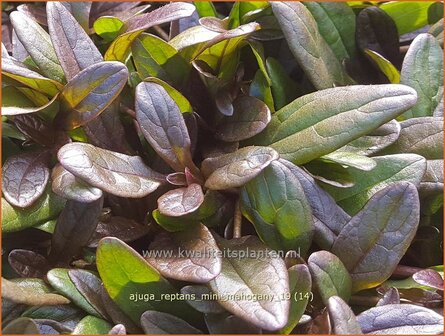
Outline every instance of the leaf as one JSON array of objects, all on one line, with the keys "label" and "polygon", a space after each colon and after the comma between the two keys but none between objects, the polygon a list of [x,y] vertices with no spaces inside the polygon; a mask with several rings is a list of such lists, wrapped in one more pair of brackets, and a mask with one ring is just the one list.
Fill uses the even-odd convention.
[{"label": "leaf", "polygon": [[418,103],[403,115],[407,118],[419,117],[426,116],[432,116],[434,111],[439,104],[443,105],[442,96],[443,98],[443,52],[439,44],[434,37],[428,34],[419,34],[411,44],[406,55],[402,66],[401,77],[401,83],[409,86],[415,89],[418,94]]},{"label": "leaf", "polygon": [[124,25],[123,21],[116,17],[110,16],[102,16],[95,20],[93,26],[94,32],[106,41],[110,42],[117,38],[121,29]]},{"label": "leaf", "polygon": [[382,299],[379,300],[376,306],[381,306],[391,304],[400,304],[400,298],[399,291],[394,287],[390,287],[385,293]]},{"label": "leaf", "polygon": [[214,300],[207,299],[212,297],[213,293],[207,286],[203,285],[189,285],[181,288],[181,293],[192,298],[186,302],[197,311],[206,314],[217,314],[225,312],[225,310],[219,303]]},{"label": "leaf", "polygon": [[343,70],[341,64],[329,46],[320,34],[315,20],[308,9],[302,3],[296,2],[272,2],[271,5],[273,12],[278,21],[292,53],[314,86],[319,90],[329,88],[338,85],[344,85],[351,84],[352,81]]},{"label": "leaf", "polygon": [[89,203],[85,203],[69,200],[59,216],[55,228],[52,238],[50,260],[55,261],[69,262],[74,257],[78,255],[82,247],[86,246],[96,228],[103,205],[103,199],[102,198]]},{"label": "leaf", "polygon": [[126,327],[122,324],[117,324],[110,330],[108,334],[111,335],[125,335],[127,334]]},{"label": "leaf", "polygon": [[[309,94],[295,100],[274,114],[271,121],[264,131],[251,140],[260,145],[269,145],[280,153],[281,157],[297,164],[303,164],[321,156],[327,154],[368,133],[401,114],[416,103],[416,94],[414,90],[406,86],[392,84],[388,85],[362,86],[358,85],[328,89]],[[355,127],[350,127],[352,122]]]},{"label": "leaf", "polygon": [[27,208],[36,202],[43,194],[49,179],[48,157],[48,153],[44,151],[24,153],[8,158],[4,164],[2,170],[2,191],[5,198],[11,205],[23,208]]},{"label": "leaf", "polygon": [[396,25],[389,15],[386,14],[380,7],[370,6],[360,11],[357,17],[357,23],[356,34],[357,44],[360,50],[364,51],[368,49],[377,53],[385,58],[397,67],[400,65],[399,38]]},{"label": "leaf", "polygon": [[81,126],[100,115],[118,96],[126,83],[128,76],[128,70],[124,65],[118,62],[99,62],[84,69],[69,81],[62,91],[61,96],[64,108],[64,115],[61,117],[64,128],[70,130]]},{"label": "leaf", "polygon": [[342,151],[338,150],[321,157],[322,160],[326,160],[334,162],[345,166],[352,167],[365,171],[370,171],[376,167],[376,162],[371,158],[351,152]]},{"label": "leaf", "polygon": [[70,200],[80,202],[92,202],[97,200],[102,197],[103,193],[100,189],[93,187],[84,182],[71,173],[62,166],[58,164],[53,169],[51,177],[52,181],[52,189],[55,193],[64,198]]},{"label": "leaf", "polygon": [[[290,303],[290,300],[282,300],[283,296],[289,293],[289,288],[287,272],[283,259],[272,256],[272,252],[254,236],[247,236],[242,238],[227,240],[217,237],[217,242],[220,249],[225,250],[229,248],[232,252],[236,251],[238,255],[244,253],[245,257],[230,258],[223,258],[221,273],[208,283],[213,292],[220,296],[219,302],[224,308],[248,322],[267,330],[276,330],[286,326]],[[257,300],[241,300],[233,299],[233,294],[250,296],[252,298],[256,297]],[[252,252],[261,253],[263,258],[250,257]],[[246,253],[248,247],[250,258]],[[222,299],[224,296],[227,300]]]},{"label": "leaf", "polygon": [[[79,72],[96,63],[102,62],[103,58],[101,54],[78,21],[73,16],[68,9],[62,3],[54,2],[50,2],[46,5],[49,33],[56,53],[67,79],[69,83]],[[68,6],[77,5],[74,3],[69,3]]]},{"label": "leaf", "polygon": [[78,335],[107,334],[111,329],[113,326],[106,321],[100,318],[94,316],[88,315],[81,320],[76,327],[72,333]]},{"label": "leaf", "polygon": [[278,153],[272,149],[267,147],[250,146],[239,149],[236,152],[230,153],[213,158],[208,158],[203,161],[201,168],[202,173],[207,177],[205,187],[215,190],[228,189],[242,186],[256,176],[274,160],[278,159]]},{"label": "leaf", "polygon": [[185,303],[181,301],[169,301],[160,295],[173,295],[176,291],[159,273],[138,254],[126,244],[115,238],[104,238],[99,243],[96,254],[97,267],[101,278],[108,293],[113,300],[125,314],[129,316],[134,322],[138,324],[141,316],[146,310],[155,310],[174,314],[189,321],[195,315],[187,307]]},{"label": "leaf", "polygon": [[289,283],[291,298],[290,308],[288,321],[285,327],[280,330],[280,334],[290,334],[299,322],[309,302],[312,283],[310,272],[308,267],[303,264],[295,265],[288,269],[289,277]]},{"label": "leaf", "polygon": [[345,189],[339,189],[328,186],[324,188],[331,194],[341,207],[351,214],[355,214],[362,208],[372,195],[394,182],[404,181],[419,185],[426,170],[426,160],[421,156],[414,154],[393,154],[395,155],[380,156],[372,157],[377,163],[376,168],[369,172],[365,172],[352,168],[347,168],[355,181],[356,181],[353,187]]},{"label": "leaf", "polygon": [[352,309],[348,305],[343,299],[337,296],[333,296],[329,298],[327,305],[330,321],[333,326],[333,333],[338,335],[339,334],[362,334],[361,328]]},{"label": "leaf", "polygon": [[219,139],[224,141],[231,142],[239,141],[247,139],[261,132],[267,125],[270,121],[271,117],[271,113],[268,107],[259,99],[249,96],[240,96],[234,100],[233,105],[234,111],[232,116],[223,118],[217,127],[215,136]]},{"label": "leaf", "polygon": [[348,188],[354,186],[354,181],[350,174],[345,166],[330,160],[323,160],[322,158],[314,160],[308,163],[304,166],[307,170],[315,179],[328,185],[334,186],[340,188]]},{"label": "leaf", "polygon": [[271,88],[267,82],[263,74],[260,70],[257,70],[249,88],[249,96],[257,98],[265,103],[271,112],[271,113],[275,113],[274,99]]},{"label": "leaf", "polygon": [[213,3],[210,1],[196,1],[192,4],[194,4],[198,13],[200,17],[216,17],[217,13]]},{"label": "leaf", "polygon": [[161,312],[155,311],[146,311],[141,317],[141,324],[143,329],[146,334],[202,334],[202,332],[176,316]]},{"label": "leaf", "polygon": [[[28,114],[26,115],[20,115],[14,117],[14,125],[24,134],[29,138],[30,138],[37,143],[47,147],[50,147],[54,145],[57,136],[56,131],[47,122],[35,115]],[[2,130],[5,131],[5,128]]]},{"label": "leaf", "polygon": [[264,169],[261,173],[242,187],[240,194],[240,200],[241,210],[243,214],[249,221],[253,223],[259,236],[267,245],[276,250],[298,250],[300,255],[306,255],[312,240],[313,230],[313,223],[311,210],[301,185],[298,180],[287,167],[277,161],[273,161],[269,166]]},{"label": "leaf", "polygon": [[163,179],[160,174],[156,173],[146,166],[140,157],[136,156],[129,156],[122,154],[95,147],[89,144],[79,143],[72,143],[66,145],[59,149],[58,158],[62,166],[71,173],[93,186],[115,195],[123,197],[137,198],[145,196],[157,189]]},{"label": "leaf", "polygon": [[184,171],[185,167],[196,169],[192,160],[190,149],[191,144],[187,128],[181,112],[173,99],[161,85],[149,82],[143,82],[136,87],[136,117],[142,132],[149,143],[156,151],[175,171],[180,172]]},{"label": "leaf", "polygon": [[58,103],[56,99],[58,99],[59,95],[55,95],[53,98],[44,104],[40,106],[34,107],[23,107],[11,105],[12,106],[2,106],[2,115],[9,116],[13,116],[24,115],[39,112],[56,105]]},{"label": "leaf", "polygon": [[317,23],[320,34],[332,50],[339,61],[341,62],[346,59],[354,59],[356,56],[356,46],[354,33],[356,29],[356,18],[354,13],[350,6],[347,5],[347,3],[335,2],[330,3],[326,2],[305,2],[304,4],[311,13]]},{"label": "leaf", "polygon": [[[188,112],[193,113],[193,108],[188,100],[182,94],[182,93],[177,90],[173,87],[167,83],[157,78],[153,77],[149,77],[144,79],[145,82],[152,82],[162,86],[178,106],[180,110],[183,114]],[[184,115],[185,119],[186,115]],[[187,120],[186,123],[187,125]]]},{"label": "leaf", "polygon": [[184,231],[174,233],[160,232],[150,245],[148,253],[145,259],[165,277],[183,281],[202,283],[206,283],[216,277],[221,272],[221,257],[218,255],[220,251],[212,235],[205,225],[199,224],[191,227]]},{"label": "leaf", "polygon": [[127,21],[124,27],[125,32],[116,38],[109,47],[105,54],[105,60],[110,60],[125,61],[128,55],[132,43],[143,31],[148,29],[148,28],[168,22],[191,16],[195,10],[195,7],[191,4],[181,2],[177,2],[163,6],[151,12],[133,17]]},{"label": "leaf", "polygon": [[443,289],[444,281],[442,277],[437,271],[430,269],[425,269],[414,273],[412,277],[414,281],[421,285],[430,287],[439,290],[439,291]]},{"label": "leaf", "polygon": [[408,182],[394,183],[374,194],[362,210],[349,221],[342,230],[334,244],[332,250],[343,262],[351,275],[353,283],[353,291],[356,292],[363,289],[375,287],[389,278],[408,248],[416,232],[419,223],[420,209],[418,194],[415,186]]},{"label": "leaf", "polygon": [[258,334],[263,331],[259,328],[247,322],[243,319],[235,315],[224,313],[221,314],[208,314],[204,315],[205,321],[208,329],[210,333],[215,334]]},{"label": "leaf", "polygon": [[102,238],[107,237],[115,237],[125,242],[130,242],[138,239],[148,234],[150,230],[149,226],[142,225],[133,220],[127,218],[116,216],[112,216],[109,221],[105,222],[100,221],[97,225],[96,230],[93,234],[88,244],[89,247],[97,247],[98,243]]},{"label": "leaf", "polygon": [[5,233],[20,231],[30,227],[36,226],[44,223],[51,219],[55,218],[63,208],[65,204],[65,200],[48,190],[47,190],[36,203],[25,209],[13,208],[3,197],[1,202],[2,204],[2,232]]},{"label": "leaf", "polygon": [[151,77],[155,77],[173,84],[181,84],[188,75],[190,67],[184,59],[179,55],[177,50],[169,44],[157,36],[143,33],[132,43],[131,48],[134,62],[139,74],[141,78]]},{"label": "leaf", "polygon": [[432,310],[412,304],[392,304],[373,308],[362,312],[357,318],[362,330],[365,334],[369,333],[380,334],[440,334],[443,330],[443,317]]},{"label": "leaf", "polygon": [[350,216],[338,206],[333,198],[315,182],[313,178],[302,169],[285,160],[281,159],[278,161],[286,166],[296,177],[303,188],[306,197],[311,207],[314,225],[314,241],[323,249],[330,250],[337,236],[345,224],[350,220]]},{"label": "leaf", "polygon": [[31,319],[25,317],[22,317],[15,319],[9,323],[3,328],[2,329],[2,334],[6,335],[11,334],[39,334],[39,331],[37,326],[35,322]]},{"label": "leaf", "polygon": [[390,83],[395,84],[399,84],[400,82],[400,74],[396,67],[388,60],[384,57],[378,53],[372,50],[368,49],[364,49],[365,54],[369,57],[381,72],[386,76]]},{"label": "leaf", "polygon": [[435,2],[431,1],[421,1],[423,2],[402,3],[392,2],[383,4],[379,7],[383,10],[393,19],[397,27],[399,35],[402,35],[416,30],[428,24],[428,8]]},{"label": "leaf", "polygon": [[65,78],[64,73],[55,52],[48,33],[34,21],[22,12],[15,11],[10,14],[10,19],[18,38],[30,55],[32,59],[45,76],[60,83],[65,83]]},{"label": "leaf", "polygon": [[180,188],[169,191],[163,195],[157,200],[159,212],[164,215],[168,216],[177,217],[185,215],[193,212],[197,210],[204,201],[204,195],[201,186],[195,183],[194,183],[185,188]]},{"label": "leaf", "polygon": [[425,158],[434,160],[443,158],[443,117],[419,117],[400,122],[401,129],[399,137],[393,144],[383,150],[380,154],[405,153],[412,153],[421,155]]},{"label": "leaf", "polygon": [[40,292],[35,289],[27,287],[22,286],[18,283],[15,283],[9,280],[2,278],[1,282],[2,292],[2,299],[10,300],[15,303],[29,305],[49,305],[68,304],[70,301],[66,298],[60,295],[56,294]]},{"label": "leaf", "polygon": [[45,278],[46,273],[49,269],[49,265],[45,257],[35,252],[30,250],[20,249],[14,249],[9,253],[8,258],[9,265],[13,268],[16,273],[25,278]]},{"label": "leaf", "polygon": [[308,260],[308,265],[312,278],[312,280],[318,290],[324,304],[327,305],[330,298],[337,295],[346,301],[348,301],[351,295],[352,284],[351,277],[341,260],[335,255],[327,251],[319,251],[311,254]]},{"label": "leaf", "polygon": [[427,164],[426,171],[423,177],[418,189],[421,196],[432,194],[442,194],[444,185],[444,175],[443,177],[444,169],[444,163],[442,158],[438,160],[427,160]]},{"label": "leaf", "polygon": [[91,10],[92,4],[91,2],[82,2],[78,1],[80,2],[64,2],[62,3],[64,7],[68,9],[75,19],[82,27],[86,32],[89,32],[89,18]]}]

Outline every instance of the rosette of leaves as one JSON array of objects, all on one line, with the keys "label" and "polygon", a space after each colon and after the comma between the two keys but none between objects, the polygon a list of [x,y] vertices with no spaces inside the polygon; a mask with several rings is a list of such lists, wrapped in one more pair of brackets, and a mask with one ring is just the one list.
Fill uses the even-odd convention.
[{"label": "rosette of leaves", "polygon": [[265,2],[144,4],[136,2],[52,2],[3,6],[2,83],[2,225],[3,241],[2,286],[3,334],[45,333],[98,334],[270,333],[357,334],[361,333],[432,334],[443,331],[443,317],[438,308],[443,304],[442,218],[443,200],[443,4],[430,2],[415,3],[393,2],[372,6],[368,3]]}]

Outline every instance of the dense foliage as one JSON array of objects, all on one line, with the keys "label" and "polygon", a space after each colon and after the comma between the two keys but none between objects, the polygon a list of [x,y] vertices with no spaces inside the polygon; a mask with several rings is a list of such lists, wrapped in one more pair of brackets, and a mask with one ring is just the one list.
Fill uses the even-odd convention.
[{"label": "dense foliage", "polygon": [[443,4],[439,2],[387,2],[374,5],[368,2],[249,2],[224,3],[52,2],[31,4],[2,3],[2,309],[3,333],[125,334],[196,333],[433,334],[443,332],[443,35]]}]

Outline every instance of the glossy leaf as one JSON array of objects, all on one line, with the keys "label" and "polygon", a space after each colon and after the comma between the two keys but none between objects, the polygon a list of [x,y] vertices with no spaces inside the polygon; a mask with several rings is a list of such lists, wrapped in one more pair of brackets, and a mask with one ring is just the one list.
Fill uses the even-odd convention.
[{"label": "glossy leaf", "polygon": [[274,160],[278,159],[278,153],[271,148],[265,147],[250,146],[242,148],[235,152],[212,158],[208,158],[202,162],[201,170],[207,178],[205,185],[206,187],[214,190],[227,189],[241,186],[255,177]]},{"label": "glossy leaf", "polygon": [[185,295],[190,295],[192,299],[187,301],[188,304],[198,311],[205,314],[217,314],[225,312],[225,310],[219,303],[214,300],[207,300],[211,296],[213,292],[205,285],[189,285],[181,288],[181,293]]},{"label": "glossy leaf", "polygon": [[190,139],[186,125],[178,106],[164,88],[158,84],[149,82],[140,83],[136,88],[136,117],[142,132],[147,140],[160,156],[174,169],[179,172],[184,170],[185,167],[194,168],[190,150]]},{"label": "glossy leaf", "polygon": [[81,126],[100,115],[117,97],[123,88],[128,78],[128,70],[124,65],[118,62],[99,62],[84,69],[75,76],[64,88],[61,94],[63,105],[65,109],[62,122],[64,127],[69,130]]},{"label": "glossy leaf", "polygon": [[185,188],[180,188],[172,190],[168,192],[163,195],[157,200],[158,204],[158,208],[160,213],[167,216],[177,217],[185,215],[193,212],[197,210],[204,201],[204,195],[201,186],[194,183]]},{"label": "glossy leaf", "polygon": [[271,87],[275,109],[278,110],[285,106],[293,100],[298,96],[298,89],[297,85],[293,79],[289,75],[283,66],[275,59],[269,56],[266,60],[266,68],[269,74],[273,84]]},{"label": "glossy leaf", "polygon": [[[48,123],[41,118],[35,115],[27,114],[27,115],[14,116],[14,125],[24,134],[31,139],[37,143],[47,147],[51,147],[55,143],[57,136],[57,131],[54,130],[49,123]],[[5,130],[3,127],[3,131]]]},{"label": "glossy leaf", "polygon": [[380,299],[376,306],[381,306],[391,304],[400,304],[400,298],[399,291],[394,287],[390,287],[385,293],[382,299]]},{"label": "glossy leaf", "polygon": [[443,52],[439,44],[434,37],[428,34],[419,34],[411,44],[406,55],[402,66],[401,79],[401,83],[409,86],[415,89],[418,95],[418,103],[403,115],[407,118],[419,117],[426,116],[432,116],[434,111],[439,104],[443,104],[442,98],[443,94]]},{"label": "glossy leaf", "polygon": [[330,321],[333,326],[333,333],[338,334],[362,334],[361,328],[352,309],[348,305],[343,299],[337,296],[333,296],[329,298],[327,305]]},{"label": "glossy leaf", "polygon": [[30,106],[32,107],[24,107],[16,105],[11,104],[11,105],[7,103],[2,106],[2,114],[6,116],[19,116],[39,112],[51,107],[56,106],[58,97],[58,95],[56,95],[50,100],[45,101],[42,105],[36,107]]},{"label": "glossy leaf", "polygon": [[308,266],[312,276],[312,280],[316,286],[324,304],[327,305],[330,298],[337,295],[346,301],[348,301],[351,295],[352,284],[351,277],[341,260],[335,255],[327,251],[319,251],[311,254],[308,260]]},{"label": "glossy leaf", "polygon": [[116,17],[108,16],[102,16],[94,21],[93,28],[96,34],[102,38],[107,41],[113,41],[119,34],[119,32],[124,25],[123,21]]},{"label": "glossy leaf", "polygon": [[326,160],[338,163],[345,166],[352,167],[365,171],[370,171],[375,168],[376,162],[371,158],[351,152],[347,152],[338,150],[321,157],[322,160]]},{"label": "glossy leaf", "polygon": [[52,181],[52,190],[57,194],[62,197],[66,199],[75,201],[80,202],[92,202],[97,200],[102,197],[103,193],[100,189],[93,187],[84,182],[72,174],[61,165],[57,165],[53,168],[51,177]]},{"label": "glossy leaf", "polygon": [[141,317],[141,324],[143,329],[146,334],[202,334],[202,332],[176,316],[161,312],[155,311],[146,311]]},{"label": "glossy leaf", "polygon": [[343,85],[352,84],[351,80],[343,70],[340,62],[336,57],[332,50],[320,34],[315,20],[311,13],[302,3],[296,2],[272,2],[271,6],[276,17],[280,25],[292,53],[314,86],[318,89],[324,89],[332,87],[336,85]]},{"label": "glossy leaf", "polygon": [[363,209],[349,221],[347,225],[343,228],[333,246],[332,250],[343,262],[351,274],[353,282],[353,291],[358,291],[363,289],[375,287],[389,278],[408,248],[416,232],[419,223],[420,209],[418,194],[416,187],[412,184],[407,182],[398,182],[391,185],[373,195]]},{"label": "glossy leaf", "polygon": [[45,257],[35,252],[30,250],[18,249],[14,249],[9,253],[8,258],[9,263],[16,273],[25,278],[43,278],[46,274],[49,268],[49,264]]},{"label": "glossy leaf", "polygon": [[426,171],[419,186],[419,191],[421,195],[440,194],[443,192],[444,182],[444,163],[442,158],[437,160],[427,160],[427,166]]},{"label": "glossy leaf", "polygon": [[16,11],[11,13],[10,18],[15,31],[21,43],[22,43],[33,60],[45,76],[61,83],[65,82],[65,76],[50,39],[50,35],[34,21],[22,12]]},{"label": "glossy leaf", "polygon": [[365,334],[369,333],[380,334],[437,334],[442,332],[443,328],[443,316],[442,316],[427,308],[409,304],[391,304],[372,308],[361,313],[357,318],[362,330]]},{"label": "glossy leaf", "polygon": [[169,233],[165,232],[158,234],[149,247],[150,251],[148,255],[145,259],[161,273],[164,277],[185,281],[200,283],[206,283],[216,277],[221,272],[221,259],[218,255],[219,249],[210,231],[204,225],[200,224],[191,227],[187,230],[176,233]]},{"label": "glossy leaf", "polygon": [[15,319],[9,323],[3,328],[2,329],[2,334],[8,335],[11,334],[39,334],[39,331],[37,326],[35,322],[31,319],[25,317],[22,317]]},{"label": "glossy leaf", "polygon": [[37,201],[43,194],[49,179],[48,156],[47,152],[40,151],[36,152],[25,153],[8,158],[4,164],[2,170],[2,191],[5,198],[11,205],[23,208],[29,207]]},{"label": "glossy leaf", "polygon": [[320,159],[316,159],[304,165],[305,169],[317,180],[324,183],[324,184],[334,186],[340,188],[348,188],[354,186],[354,181],[350,174],[345,166],[333,161],[329,160],[324,160],[322,156]]},{"label": "glossy leaf", "polygon": [[399,84],[400,82],[400,73],[397,69],[391,62],[381,55],[374,51],[369,49],[364,49],[365,54],[370,58],[381,72],[386,76],[390,83],[395,84]]},{"label": "glossy leaf", "polygon": [[232,116],[223,118],[219,124],[216,131],[216,137],[224,141],[231,142],[239,141],[247,139],[261,132],[267,125],[270,121],[271,117],[271,113],[267,105],[258,99],[250,96],[241,96],[234,100],[233,105],[234,112]]},{"label": "glossy leaf", "polygon": [[90,315],[85,317],[81,320],[73,331],[73,334],[80,335],[103,334],[107,334],[113,326],[106,321],[100,318]]},{"label": "glossy leaf", "polygon": [[[400,85],[387,85],[365,86],[355,85],[357,86],[341,87],[324,90],[309,94],[297,99],[274,114],[271,121],[264,131],[254,138],[255,143],[263,145],[269,145],[280,153],[281,157],[297,164],[303,164],[323,155],[327,154],[368,133],[399,115],[414,105],[416,101],[416,94],[414,90],[406,86]],[[353,120],[354,124],[352,129],[349,123]]]},{"label": "glossy leaf", "polygon": [[58,159],[63,167],[74,175],[80,178],[91,185],[118,196],[136,198],[145,196],[157,189],[162,180],[162,176],[155,172],[145,165],[141,158],[137,156],[129,156],[95,147],[89,144],[77,143],[72,143],[64,146],[58,151]]},{"label": "glossy leaf", "polygon": [[[183,95],[183,94],[167,83],[158,78],[153,77],[149,77],[144,79],[144,81],[148,82],[152,82],[157,84],[163,87],[165,90],[175,102],[178,106],[182,114],[183,113],[193,113],[193,108],[188,100]],[[187,121],[186,119],[186,123],[187,125]]]},{"label": "glossy leaf", "polygon": [[[223,307],[234,314],[240,316],[248,322],[267,330],[275,330],[284,327],[287,323],[290,301],[281,299],[289,290],[287,271],[283,259],[272,257],[271,251],[265,251],[266,246],[253,236],[247,236],[242,238],[229,240],[217,239],[218,246],[222,249],[230,248],[231,251],[238,251],[238,253],[246,253],[246,249],[262,254],[265,258],[223,258],[221,273],[214,279],[209,282],[210,289],[218,295],[227,296],[228,300],[218,300]],[[229,295],[234,294],[257,295],[258,300],[233,300]]]},{"label": "glossy leaf", "polygon": [[110,330],[108,334],[111,335],[125,335],[127,334],[126,327],[122,324],[117,324]]},{"label": "glossy leaf", "polygon": [[303,189],[299,181],[286,166],[277,161],[273,161],[270,165],[263,170],[260,174],[243,186],[240,193],[241,211],[246,218],[253,223],[260,238],[269,246],[277,250],[298,250],[301,255],[305,255],[311,243],[313,232],[313,223],[311,210]]},{"label": "glossy leaf", "polygon": [[394,21],[397,27],[398,33],[401,35],[414,31],[428,24],[428,8],[435,2],[427,1],[423,1],[421,2],[403,3],[399,3],[395,2],[387,3],[381,5],[381,9],[385,11]]}]

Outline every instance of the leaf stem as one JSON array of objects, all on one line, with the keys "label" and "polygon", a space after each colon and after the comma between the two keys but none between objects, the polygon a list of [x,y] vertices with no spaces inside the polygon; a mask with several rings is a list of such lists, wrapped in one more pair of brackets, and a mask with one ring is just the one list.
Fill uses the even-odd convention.
[{"label": "leaf stem", "polygon": [[239,198],[238,198],[235,204],[234,217],[233,236],[233,238],[240,238],[242,234],[241,232],[242,230],[242,217],[240,207],[240,202]]}]

